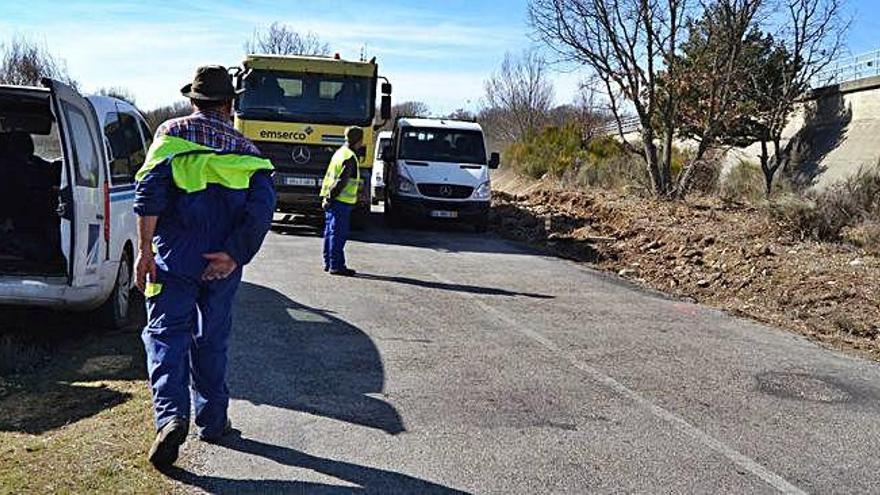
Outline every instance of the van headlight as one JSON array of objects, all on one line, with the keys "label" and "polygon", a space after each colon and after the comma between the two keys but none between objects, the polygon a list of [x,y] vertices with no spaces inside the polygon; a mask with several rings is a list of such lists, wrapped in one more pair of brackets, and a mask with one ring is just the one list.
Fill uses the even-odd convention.
[{"label": "van headlight", "polygon": [[402,194],[414,195],[417,193],[417,189],[414,183],[410,180],[404,177],[400,176],[398,178],[398,192]]},{"label": "van headlight", "polygon": [[485,200],[491,199],[491,185],[489,181],[487,181],[478,186],[474,191],[472,195],[472,199]]}]

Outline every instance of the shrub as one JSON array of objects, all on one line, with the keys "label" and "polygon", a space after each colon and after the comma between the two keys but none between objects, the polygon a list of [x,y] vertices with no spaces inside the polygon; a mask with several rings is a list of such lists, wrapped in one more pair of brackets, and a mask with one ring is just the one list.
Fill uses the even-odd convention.
[{"label": "shrub", "polygon": [[804,238],[811,238],[830,241],[840,240],[846,237],[862,243],[873,244],[878,238],[876,223],[880,215],[880,170],[862,171],[845,181],[830,187],[825,191],[808,194],[803,197],[788,195],[780,200],[771,204],[771,213],[779,220],[793,229],[795,233]]},{"label": "shrub", "polygon": [[734,165],[724,177],[720,180],[719,189],[719,194],[721,198],[727,201],[737,201],[753,203],[757,203],[766,198],[765,195],[764,177],[759,165],[748,161],[740,160],[738,164]]},{"label": "shrub", "polygon": [[547,127],[543,131],[524,138],[509,146],[506,153],[507,160],[520,172],[538,179],[548,173],[557,177],[561,176],[565,171],[576,167],[584,158],[584,153],[581,147],[581,139],[580,134],[574,126],[569,125],[561,127],[551,126]]}]

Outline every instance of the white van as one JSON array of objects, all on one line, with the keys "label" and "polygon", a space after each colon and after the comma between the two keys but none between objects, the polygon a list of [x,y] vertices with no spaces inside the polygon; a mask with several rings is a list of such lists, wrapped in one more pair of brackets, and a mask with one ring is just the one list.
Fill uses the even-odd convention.
[{"label": "white van", "polygon": [[134,175],[144,161],[151,134],[143,117],[133,106],[121,100],[100,96],[84,98],[71,88],[57,81],[45,79],[42,87],[0,86],[0,200],[0,305],[37,306],[84,311],[96,310],[102,324],[122,327],[128,322],[131,312],[132,266],[136,243],[136,225],[133,211]]},{"label": "white van", "polygon": [[377,205],[384,200],[385,191],[384,172],[384,165],[381,159],[382,150],[391,143],[392,131],[380,131],[377,136],[371,179],[371,204]]},{"label": "white van", "polygon": [[479,123],[441,119],[400,118],[395,124],[390,145],[383,149],[382,158],[385,163],[386,205],[385,213],[392,224],[399,224],[404,217],[423,217],[447,219],[459,219],[472,223],[479,232],[487,228],[491,196],[490,170],[499,166],[499,154],[494,152],[487,158],[484,134]]}]

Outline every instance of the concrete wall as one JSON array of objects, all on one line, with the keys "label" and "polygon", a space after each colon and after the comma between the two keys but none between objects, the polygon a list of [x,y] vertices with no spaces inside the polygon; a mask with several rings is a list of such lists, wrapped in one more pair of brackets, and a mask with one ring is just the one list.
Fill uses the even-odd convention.
[{"label": "concrete wall", "polygon": [[[789,173],[799,183],[808,187],[823,188],[854,175],[862,168],[876,167],[880,159],[880,77],[872,77],[856,81],[814,90],[798,105],[783,134],[784,139],[783,146],[794,138],[794,163]],[[742,161],[760,164],[760,143],[744,148],[735,148],[728,151],[723,159],[722,176]],[[686,149],[696,147],[695,142],[679,141],[675,145]],[[639,132],[628,134],[629,139],[637,140]]]},{"label": "concrete wall", "polygon": [[[872,77],[812,91],[797,108],[784,133],[785,144],[791,139],[795,139],[794,150],[794,162],[790,174],[800,184],[821,189],[856,174],[860,169],[874,167],[880,162],[880,77]],[[742,160],[759,163],[760,145],[755,144],[747,148],[731,150],[725,162],[725,167],[730,167]]]}]

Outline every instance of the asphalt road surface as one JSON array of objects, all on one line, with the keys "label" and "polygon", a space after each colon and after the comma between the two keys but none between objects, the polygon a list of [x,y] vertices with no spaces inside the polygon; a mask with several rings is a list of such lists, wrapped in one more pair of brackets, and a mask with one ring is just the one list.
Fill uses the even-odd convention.
[{"label": "asphalt road surface", "polygon": [[248,269],[237,300],[230,354],[231,419],[239,431],[217,446],[190,440],[183,451],[189,466],[173,475],[191,488],[220,493],[417,494],[504,493],[880,493],[880,365],[824,349],[793,334],[641,290],[618,279],[499,238],[456,229],[388,230],[374,225],[348,245],[349,264],[360,271],[356,279],[335,278],[321,272],[321,238],[308,227],[271,232],[260,255]]}]

